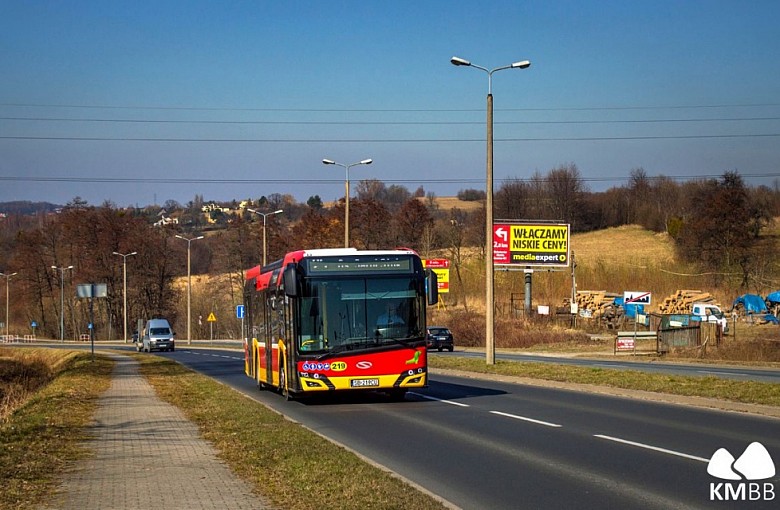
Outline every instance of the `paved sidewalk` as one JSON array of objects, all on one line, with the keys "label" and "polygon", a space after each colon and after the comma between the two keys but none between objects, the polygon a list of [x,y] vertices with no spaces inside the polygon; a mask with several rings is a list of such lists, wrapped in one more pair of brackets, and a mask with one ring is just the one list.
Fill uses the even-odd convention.
[{"label": "paved sidewalk", "polygon": [[252,494],[248,485],[236,477],[216,455],[216,450],[200,437],[197,427],[186,419],[178,409],[160,400],[146,380],[139,374],[137,361],[127,356],[111,355],[116,364],[110,389],[101,396],[91,431],[95,437],[86,444],[94,453],[93,458],[80,462],[64,479],[59,493],[47,507],[65,510],[120,509],[159,509],[163,510],[192,509],[262,509],[271,507],[260,497]]}]

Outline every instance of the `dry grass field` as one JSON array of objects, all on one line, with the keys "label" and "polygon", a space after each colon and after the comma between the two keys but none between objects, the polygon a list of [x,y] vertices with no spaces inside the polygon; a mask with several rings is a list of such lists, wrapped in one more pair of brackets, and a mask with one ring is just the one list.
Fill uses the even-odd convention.
[{"label": "dry grass field", "polygon": [[576,260],[590,264],[601,260],[617,264],[635,267],[670,265],[676,264],[673,241],[668,235],[651,232],[638,225],[628,225],[599,231],[572,235],[572,246]]},{"label": "dry grass field", "polygon": [[[449,211],[454,208],[457,208],[467,212],[471,212],[479,209],[484,206],[482,201],[465,201],[461,200],[456,197],[435,197],[436,206],[443,211]],[[422,202],[427,204],[428,198],[419,198]]]},{"label": "dry grass field", "polygon": [[61,368],[73,358],[74,354],[68,351],[55,351],[44,349],[0,349],[0,423],[4,422],[13,411],[42,386],[48,383]]}]

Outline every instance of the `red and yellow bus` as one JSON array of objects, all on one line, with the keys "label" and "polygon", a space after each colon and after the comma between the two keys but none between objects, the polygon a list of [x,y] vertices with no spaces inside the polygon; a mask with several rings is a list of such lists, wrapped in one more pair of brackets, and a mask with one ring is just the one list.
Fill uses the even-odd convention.
[{"label": "red and yellow bus", "polygon": [[280,261],[247,270],[244,301],[246,326],[245,345],[245,373],[261,386],[277,390],[287,398],[344,390],[380,390],[402,399],[408,389],[426,387],[428,374],[425,341],[427,305],[435,304],[438,298],[435,273],[425,270],[418,255],[413,250],[361,251],[352,248],[305,250],[288,253]]}]

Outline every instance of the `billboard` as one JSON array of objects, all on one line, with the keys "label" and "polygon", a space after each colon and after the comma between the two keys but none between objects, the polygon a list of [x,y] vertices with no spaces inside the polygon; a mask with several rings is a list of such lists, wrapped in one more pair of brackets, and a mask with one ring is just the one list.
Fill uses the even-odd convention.
[{"label": "billboard", "polygon": [[570,258],[570,224],[534,223],[523,223],[519,221],[496,221],[493,226],[493,257],[495,265],[518,266],[559,267],[568,267]]},{"label": "billboard", "polygon": [[450,261],[447,259],[422,259],[423,267],[427,269],[431,269],[437,276],[438,284],[438,293],[449,293],[449,265]]}]

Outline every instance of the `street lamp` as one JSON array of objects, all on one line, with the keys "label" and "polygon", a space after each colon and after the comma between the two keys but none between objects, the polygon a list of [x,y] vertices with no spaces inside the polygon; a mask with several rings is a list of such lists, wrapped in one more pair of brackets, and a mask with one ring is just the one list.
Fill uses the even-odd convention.
[{"label": "street lamp", "polygon": [[114,251],[113,254],[123,257],[123,302],[124,336],[124,342],[127,343],[127,279],[126,264],[128,256],[132,256],[137,254],[137,252],[133,252],[125,254]]},{"label": "street lamp", "polygon": [[267,216],[283,213],[282,209],[277,210],[272,212],[264,213],[254,209],[248,208],[246,209],[251,212],[262,216],[263,220],[263,266],[265,266],[267,262],[267,258],[266,255],[267,251],[266,234],[266,222]]},{"label": "street lamp", "polygon": [[329,159],[323,159],[322,163],[326,165],[334,165],[343,167],[346,171],[345,186],[345,241],[344,245],[346,249],[349,247],[349,214],[350,192],[349,169],[354,166],[363,165],[368,165],[372,163],[372,159],[365,159],[356,163],[346,165]]},{"label": "street lamp", "polygon": [[205,236],[200,236],[193,238],[188,238],[178,235],[174,237],[187,241],[187,333],[188,345],[191,345],[191,243],[196,240],[203,239]]},{"label": "street lamp", "polygon": [[531,63],[527,60],[515,62],[510,65],[496,68],[491,70],[474,64],[464,59],[453,56],[450,62],[456,66],[464,66],[476,68],[488,73],[487,116],[487,153],[486,186],[486,362],[491,365],[495,363],[494,326],[494,272],[493,249],[493,113],[492,74],[496,71],[515,68],[524,69],[530,67]]},{"label": "street lamp", "polygon": [[61,280],[61,291],[60,330],[60,338],[61,342],[64,342],[64,272],[67,270],[71,270],[75,266],[71,265],[66,267],[58,267],[54,265],[50,267],[60,272]]},{"label": "street lamp", "polygon": [[19,274],[16,272],[8,274],[0,272],[0,276],[5,277],[6,279],[6,305],[5,328],[5,334],[7,338],[9,331],[9,301],[10,297],[9,290],[9,281],[11,277]]}]

